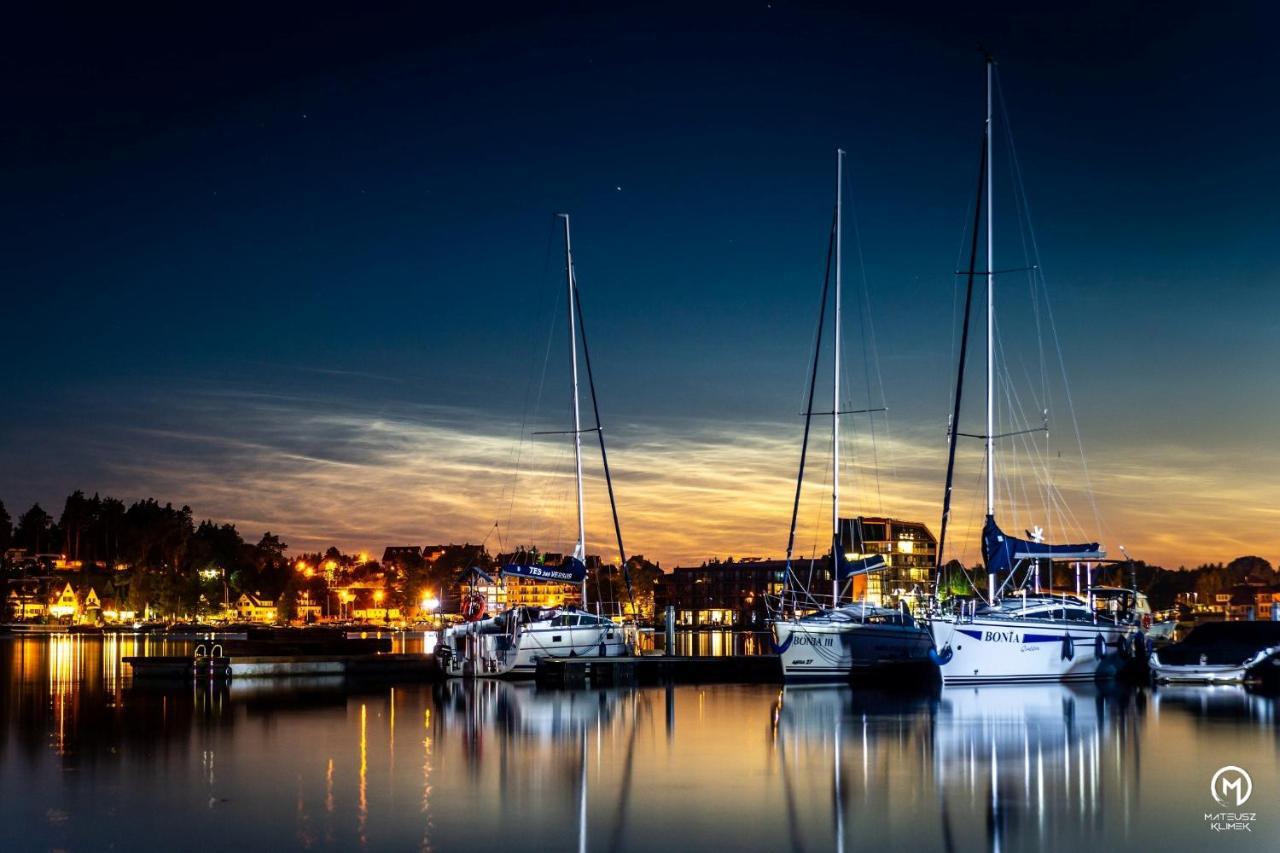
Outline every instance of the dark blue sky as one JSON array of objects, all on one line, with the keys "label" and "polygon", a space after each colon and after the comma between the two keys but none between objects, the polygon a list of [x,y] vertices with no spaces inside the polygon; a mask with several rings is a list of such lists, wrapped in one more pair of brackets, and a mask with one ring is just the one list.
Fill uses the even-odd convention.
[{"label": "dark blue sky", "polygon": [[[6,282],[0,496],[15,509],[80,488],[165,497],[308,541],[482,536],[485,498],[453,512],[440,492],[488,487],[462,473],[438,483],[378,479],[418,451],[427,464],[457,455],[448,433],[370,446],[365,430],[380,422],[515,440],[555,317],[560,254],[550,214],[572,212],[576,253],[606,415],[640,475],[656,476],[710,444],[793,427],[811,338],[832,195],[833,148],[845,146],[889,404],[902,441],[937,445],[948,404],[954,269],[974,182],[983,93],[979,42],[995,51],[1085,438],[1096,468],[1132,466],[1132,489],[1111,483],[1120,534],[1178,561],[1177,548],[1141,526],[1198,518],[1210,496],[1274,504],[1278,280],[1277,15],[1260,5],[1072,4],[1046,13],[1011,4],[861,7],[777,2],[716,5],[531,5],[458,8],[166,8],[125,16],[70,8],[7,21],[0,89],[0,280]],[[290,468],[290,495],[244,504],[268,458],[351,466],[347,477],[326,476],[324,509],[313,504],[308,470]],[[390,507],[419,489],[436,494],[397,522],[352,521],[343,498]],[[1215,548],[1274,547],[1273,516],[1239,521]],[[997,161],[1002,257],[1020,262],[1007,169]],[[1178,473],[1167,514],[1149,518],[1132,512],[1167,468]],[[653,518],[654,552],[696,556],[699,543],[668,544]],[[731,547],[735,533],[712,526],[701,554]],[[356,437],[316,426],[318,414],[340,415]],[[902,487],[932,494],[941,474]],[[786,506],[786,494],[749,499]],[[846,280],[861,278],[851,253]]]}]

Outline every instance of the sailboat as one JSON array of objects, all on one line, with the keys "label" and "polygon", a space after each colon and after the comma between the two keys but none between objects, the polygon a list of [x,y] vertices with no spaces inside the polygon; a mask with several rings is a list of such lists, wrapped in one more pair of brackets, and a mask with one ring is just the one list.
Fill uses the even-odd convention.
[{"label": "sailboat", "polygon": [[[563,220],[570,356],[572,429],[561,433],[571,435],[574,449],[577,516],[577,540],[573,550],[557,567],[539,564],[523,553],[515,555],[515,561],[501,566],[501,575],[580,585],[583,607],[514,607],[498,615],[484,616],[446,629],[434,653],[447,677],[527,678],[535,675],[539,658],[618,657],[634,654],[634,641],[624,625],[599,613],[587,612],[587,603],[582,434],[594,431],[598,436],[623,571],[630,590],[620,528],[589,357],[574,266],[568,213],[557,215]],[[586,430],[582,428],[579,391],[578,336],[581,336],[596,425]]]},{"label": "sailboat", "polygon": [[855,674],[909,663],[927,668],[932,641],[926,627],[918,623],[906,608],[883,607],[866,601],[844,601],[845,593],[855,577],[887,569],[883,555],[860,557],[845,550],[853,545],[842,533],[840,514],[840,398],[842,279],[842,199],[844,150],[837,150],[836,201],[832,238],[835,258],[833,403],[832,408],[832,504],[831,597],[828,604],[807,590],[800,590],[792,562],[798,513],[813,406],[829,276],[824,281],[822,304],[809,389],[803,444],[786,557],[787,594],[778,601],[769,624],[786,681],[845,681]]},{"label": "sailboat", "polygon": [[[985,443],[986,513],[980,546],[988,577],[987,595],[962,604],[957,611],[931,616],[930,626],[936,649],[930,656],[939,666],[944,684],[1093,680],[1105,658],[1136,647],[1135,638],[1141,627],[1135,614],[1115,615],[1097,612],[1090,597],[1040,591],[1040,566],[1057,561],[1093,564],[1106,558],[1100,543],[1048,544],[1038,529],[1025,539],[1005,534],[996,520],[997,439],[995,417],[995,302],[994,223],[992,213],[992,105],[994,60],[986,56],[986,113],[977,202],[975,206],[966,300],[953,411],[938,552],[939,576],[948,524],[973,284],[977,274],[986,277],[986,429],[981,437]],[[986,201],[986,273],[975,272],[984,192]]]}]

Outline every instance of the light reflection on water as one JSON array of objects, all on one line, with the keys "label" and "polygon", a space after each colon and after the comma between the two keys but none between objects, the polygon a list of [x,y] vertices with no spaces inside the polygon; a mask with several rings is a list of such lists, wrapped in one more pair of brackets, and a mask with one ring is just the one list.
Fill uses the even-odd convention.
[{"label": "light reflection on water", "polygon": [[[159,689],[133,684],[121,655],[189,652],[189,646],[144,639],[54,637],[0,640],[0,850],[222,847],[253,849],[423,849],[646,850],[745,849],[850,850],[870,847],[955,850],[1116,849],[1275,849],[1280,846],[1280,753],[1275,700],[1237,688],[1128,690],[1052,686],[967,688],[911,694],[861,690],[730,685],[560,691],[496,682],[361,687],[323,679],[283,684],[263,679]],[[1227,763],[1251,772],[1258,820],[1252,836],[1215,836],[1206,825],[1209,777]]]}]

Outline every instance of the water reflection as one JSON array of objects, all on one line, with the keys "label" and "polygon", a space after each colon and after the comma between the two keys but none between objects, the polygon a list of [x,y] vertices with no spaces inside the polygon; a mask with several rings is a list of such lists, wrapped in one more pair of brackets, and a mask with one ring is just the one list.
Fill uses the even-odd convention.
[{"label": "water reflection", "polygon": [[0,849],[187,847],[202,839],[257,849],[453,849],[522,846],[550,850],[746,849],[849,850],[868,847],[959,850],[1120,849],[1200,850],[1216,842],[1204,823],[1209,776],[1221,765],[1238,764],[1252,773],[1260,818],[1254,836],[1226,838],[1233,850],[1280,847],[1280,774],[1275,699],[1238,688],[1109,691],[1086,687],[987,687],[896,693],[843,689],[727,685],[554,691],[498,682],[354,686],[330,679],[281,682],[266,679],[152,688],[135,683],[118,661],[146,640],[44,638],[0,641],[0,791]]}]

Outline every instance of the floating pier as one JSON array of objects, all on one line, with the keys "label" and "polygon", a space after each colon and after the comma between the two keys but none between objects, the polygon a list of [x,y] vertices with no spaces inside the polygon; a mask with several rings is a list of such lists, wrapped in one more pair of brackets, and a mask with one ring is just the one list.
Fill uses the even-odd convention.
[{"label": "floating pier", "polygon": [[553,687],[609,686],[726,682],[779,684],[783,678],[780,658],[775,655],[712,656],[678,656],[642,655],[633,657],[608,657],[543,658],[538,660],[536,674],[537,684]]},{"label": "floating pier", "polygon": [[200,657],[176,656],[133,656],[122,659],[132,667],[135,679],[187,679],[206,678],[217,680],[240,678],[305,678],[321,676],[355,678],[393,678],[430,681],[442,678],[441,671],[433,656],[417,654],[351,654],[347,655],[220,655]]}]

